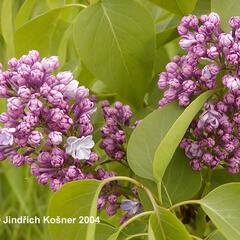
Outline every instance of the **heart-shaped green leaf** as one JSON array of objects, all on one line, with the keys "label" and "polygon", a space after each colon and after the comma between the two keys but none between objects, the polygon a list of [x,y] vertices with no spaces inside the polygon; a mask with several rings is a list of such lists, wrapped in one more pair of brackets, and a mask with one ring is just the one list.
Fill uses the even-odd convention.
[{"label": "heart-shaped green leaf", "polygon": [[174,102],[167,105],[162,108],[151,113],[146,117],[143,120],[136,128],[133,132],[130,138],[127,151],[128,161],[131,168],[136,174],[144,178],[155,180],[153,176],[153,168],[152,163],[154,158],[154,154],[159,144],[166,134],[172,125],[182,113],[184,109],[180,107]]},{"label": "heart-shaped green leaf", "polygon": [[153,70],[155,43],[155,33],[153,20],[151,15],[144,6],[137,1],[133,0],[123,0],[119,1],[103,0],[98,3],[92,5],[80,13],[75,25],[74,32],[76,45],[80,56],[83,62],[92,73],[109,87],[118,93],[128,101],[136,106],[142,106],[144,95],[151,81]]}]

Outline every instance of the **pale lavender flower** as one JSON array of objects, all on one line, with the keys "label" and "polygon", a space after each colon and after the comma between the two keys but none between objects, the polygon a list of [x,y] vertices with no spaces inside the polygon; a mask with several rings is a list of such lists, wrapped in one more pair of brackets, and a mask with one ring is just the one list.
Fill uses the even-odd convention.
[{"label": "pale lavender flower", "polygon": [[136,214],[142,212],[142,206],[140,202],[138,201],[140,200],[135,199],[131,200],[127,199],[123,199],[121,205],[120,203],[120,207],[123,211],[127,211],[129,216],[130,215]]},{"label": "pale lavender flower", "polygon": [[0,145],[6,146],[10,146],[13,145],[13,133],[17,130],[14,128],[0,128]]},{"label": "pale lavender flower", "polygon": [[65,91],[64,92],[64,96],[65,96],[70,99],[75,99],[79,83],[78,81],[74,80],[72,80],[66,87]]},{"label": "pale lavender flower", "polygon": [[83,136],[80,138],[79,138],[72,136],[67,139],[67,142],[66,153],[76,159],[86,159],[86,160],[90,158],[91,150],[92,149],[94,145],[94,141],[92,139],[92,135],[85,136]]}]

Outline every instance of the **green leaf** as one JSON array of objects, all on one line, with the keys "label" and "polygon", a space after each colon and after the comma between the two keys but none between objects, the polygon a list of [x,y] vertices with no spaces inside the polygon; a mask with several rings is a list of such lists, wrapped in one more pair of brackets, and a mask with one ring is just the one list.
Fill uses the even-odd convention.
[{"label": "green leaf", "polygon": [[186,0],[148,0],[151,2],[171,12],[181,16],[186,15],[192,12],[194,9],[197,2],[197,0],[190,0],[192,1]]},{"label": "green leaf", "polygon": [[206,230],[207,224],[206,219],[206,215],[205,213],[199,205],[198,208],[196,210],[197,213],[196,218],[196,231],[195,235],[201,237],[203,237]]},{"label": "green leaf", "polygon": [[82,62],[81,60],[79,66],[79,71],[80,71],[77,78],[79,80],[80,84],[85,86],[91,89],[92,86],[95,81],[96,83],[96,79],[94,75],[90,72],[89,71],[86,67]]},{"label": "green leaf", "polygon": [[239,173],[235,175],[230,174],[225,168],[221,169],[215,169],[212,174],[211,181],[210,190],[212,190],[217,187],[224,184],[234,182],[240,182],[240,173]]},{"label": "green leaf", "polygon": [[154,157],[155,152],[159,144],[173,124],[181,114],[183,112],[184,108],[179,107],[176,102],[172,102],[164,107],[149,114],[136,128],[133,132],[131,136],[128,144],[127,153],[127,157],[129,164],[131,168],[136,174],[140,176],[151,180],[155,180],[153,176],[153,166],[152,164]]},{"label": "green leaf", "polygon": [[92,5],[97,3],[101,0],[90,0],[90,4]]},{"label": "green leaf", "polygon": [[1,11],[1,29],[3,37],[5,41],[6,47],[7,57],[10,58],[14,56],[14,36],[13,32],[14,32],[13,20],[13,15],[12,11],[13,5],[13,1],[11,0],[4,0],[2,4]]},{"label": "green leaf", "polygon": [[[136,220],[150,215],[150,217],[153,213],[153,211],[148,211],[150,212],[143,212],[139,214],[132,216],[128,221],[121,225],[115,233],[110,236],[107,240],[118,240],[119,238],[119,236],[122,231],[122,230],[126,228],[126,226],[129,226],[129,224]],[[143,228],[143,225],[140,230],[140,232]],[[141,234],[143,234],[142,231]],[[131,240],[131,237],[130,238]]]},{"label": "green leaf", "polygon": [[221,233],[229,240],[240,240],[240,224],[239,226],[240,218],[240,206],[239,202],[240,196],[240,183],[228,183],[217,188],[212,191],[206,196],[202,199],[200,201],[201,206],[203,209],[211,219]]},{"label": "green leaf", "polygon": [[97,109],[95,113],[94,112],[92,116],[91,117],[91,122],[93,126],[94,131],[93,131],[92,135],[93,135],[94,142],[98,142],[101,138],[102,136],[102,132],[101,134],[100,128],[104,126],[106,124],[104,120],[102,112],[101,103],[97,103]]},{"label": "green leaf", "polygon": [[63,0],[47,0],[47,5],[48,3],[49,8],[54,9],[54,8],[63,7],[64,6],[64,2],[66,1]]},{"label": "green leaf", "polygon": [[58,16],[61,10],[60,7],[59,9],[55,9],[48,12],[26,23],[19,28],[15,33],[15,45],[16,53],[17,57],[19,57],[24,54],[25,54],[30,50],[34,49],[39,51],[41,55],[48,55],[49,45],[49,43],[51,38],[51,34],[54,29],[54,24],[48,24],[50,23],[54,23]]},{"label": "green leaf", "polygon": [[150,12],[154,20],[154,22],[156,22],[158,18],[165,14],[166,12],[167,14],[167,11],[152,3],[148,0],[139,0]]},{"label": "green leaf", "polygon": [[194,10],[192,14],[197,15],[195,16],[200,17],[201,15],[208,14],[211,12],[211,1],[207,0],[198,0]]},{"label": "green leaf", "polygon": [[189,159],[185,155],[184,151],[182,149],[178,148],[175,153],[170,163],[167,168],[163,178],[162,185],[163,206],[168,207],[178,202],[190,199],[198,192],[201,186],[201,174],[197,171],[193,171],[189,164]]},{"label": "green leaf", "polygon": [[68,218],[76,218],[76,224],[48,224],[52,240],[64,240],[71,239],[86,240],[84,239],[94,240],[95,231],[96,223],[92,224],[79,224],[79,216],[92,216],[96,217],[97,213],[97,199],[99,194],[102,187],[102,182],[95,180],[79,180],[81,181],[76,181],[66,184],[55,193],[54,194],[50,202],[48,210],[48,214],[51,218],[55,218],[58,216]]},{"label": "green leaf", "polygon": [[80,13],[75,25],[74,30],[75,42],[82,60],[88,69],[99,79],[105,83],[108,87],[117,92],[128,101],[137,106],[141,106],[143,102],[143,98],[147,88],[150,83],[152,76],[154,59],[155,39],[154,23],[151,15],[141,4],[134,0],[124,0],[118,1],[104,0],[89,7]]},{"label": "green leaf", "polygon": [[8,162],[10,161],[6,161],[2,164],[9,169],[3,173],[5,173],[5,176],[9,183],[15,195],[20,204],[20,205],[26,214],[30,215],[31,213],[28,205],[26,205],[24,200],[25,198],[25,175],[24,168],[19,168],[13,167],[11,163]]},{"label": "green leaf", "polygon": [[178,37],[177,26],[178,26],[180,22],[180,18],[172,14],[168,14],[168,17],[163,19],[156,24],[156,30],[157,36],[156,34],[157,43],[157,47],[159,47],[168,42]]},{"label": "green leaf", "polygon": [[[179,239],[184,240],[191,240],[191,238],[184,226],[177,218],[176,216],[172,214],[168,209],[162,208],[159,207],[159,212],[160,224],[155,212],[150,218],[149,221],[149,240],[175,240]],[[163,231],[160,230],[162,227]]]},{"label": "green leaf", "polygon": [[29,20],[31,16],[31,14],[33,10],[33,8],[36,2],[36,0],[26,0],[23,4],[18,12],[14,22],[15,22],[15,28],[18,29],[18,28]]},{"label": "green leaf", "polygon": [[239,1],[237,0],[227,0],[229,1],[221,0],[212,0],[211,3],[211,10],[214,12],[218,13],[221,19],[221,27],[225,32],[229,32],[231,29],[228,24],[229,19],[233,16],[239,16],[240,7],[239,6]]},{"label": "green leaf", "polygon": [[[141,203],[143,206],[144,211],[149,211],[153,210],[153,206],[150,200],[148,195],[147,194],[143,189],[139,188],[138,189],[138,193]],[[135,176],[136,180],[145,186],[156,196],[158,195],[158,188],[156,183],[155,182],[148,179],[142,178],[138,176]]]},{"label": "green leaf", "polygon": [[[101,240],[106,239],[115,232],[117,231],[117,229],[107,224],[100,223],[96,225],[96,229],[95,240]],[[121,233],[119,237],[119,240],[121,240],[125,239],[125,234]]]},{"label": "green leaf", "polygon": [[71,33],[72,35],[73,28],[73,24],[70,24],[68,28],[66,30],[61,38],[58,49],[58,53],[60,64],[60,68],[65,65],[67,56],[67,51],[68,43]]},{"label": "green leaf", "polygon": [[211,237],[206,240],[226,240],[225,236],[224,238],[223,235],[218,231],[217,231],[212,235],[211,236]]},{"label": "green leaf", "polygon": [[35,49],[39,51],[41,55],[48,55],[50,42],[51,38],[54,28],[57,17],[58,18],[59,14],[70,8],[78,8],[83,6],[77,4],[72,6],[71,5],[61,8],[57,8],[49,11],[35,18],[21,26],[15,33],[14,36],[16,53],[17,57],[19,57],[24,54],[26,54],[30,50]]},{"label": "green leaf", "polygon": [[[202,106],[207,100],[210,97],[218,90],[210,90],[202,94],[193,101],[184,111],[174,123],[164,137],[157,148],[154,158],[153,165],[153,173],[155,178],[160,182],[161,182],[165,171],[173,156],[175,151],[184,135],[194,116],[198,113]],[[169,115],[171,113],[166,113]]]},{"label": "green leaf", "polygon": [[[54,26],[54,28],[51,34],[51,37],[48,49],[49,49],[49,55],[55,55],[59,56],[59,57],[60,65],[60,70],[63,65],[61,59],[63,56],[61,55],[60,57],[58,51],[62,40],[64,39],[64,35],[68,28],[71,24],[61,19],[60,16],[62,14],[59,14],[59,16],[56,20]],[[71,58],[71,61],[76,61],[76,59],[75,58]],[[66,46],[62,46],[62,51],[67,50],[63,48]],[[68,41],[69,48],[70,46],[72,47]],[[64,60],[65,62],[65,59]]]},{"label": "green leaf", "polygon": [[170,61],[170,57],[169,59],[168,53],[164,47],[165,46],[159,47],[161,48],[156,49],[156,54],[154,67],[154,71],[156,75],[155,76],[156,79],[152,80],[152,84],[154,80],[154,86],[151,87],[158,89],[158,102],[161,97],[162,97],[161,95],[164,91],[159,89],[157,83],[157,82],[159,78],[158,74],[165,71],[165,67]]}]

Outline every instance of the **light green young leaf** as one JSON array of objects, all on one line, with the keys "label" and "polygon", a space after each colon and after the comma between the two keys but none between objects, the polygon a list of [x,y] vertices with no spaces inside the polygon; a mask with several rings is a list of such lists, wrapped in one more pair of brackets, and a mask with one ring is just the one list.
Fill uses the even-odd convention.
[{"label": "light green young leaf", "polygon": [[152,78],[155,44],[155,35],[153,19],[149,12],[138,1],[132,0],[123,0],[119,1],[103,0],[102,1],[89,7],[80,13],[75,25],[74,30],[75,42],[82,60],[88,69],[99,79],[114,91],[116,91],[125,99],[138,107],[142,105],[144,94]]},{"label": "light green young leaf", "polygon": [[5,41],[6,47],[7,57],[10,58],[14,56],[14,33],[13,16],[13,0],[3,0],[2,6],[1,9],[1,29],[3,37]]},{"label": "light green young leaf", "polygon": [[90,0],[90,4],[92,5],[97,3],[101,0]]},{"label": "light green young leaf", "polygon": [[206,213],[211,219],[221,233],[229,240],[240,240],[240,203],[239,205],[240,199],[240,183],[229,183],[221,186],[217,188],[212,191],[202,199],[200,201],[201,206]]},{"label": "light green young leaf", "polygon": [[47,0],[47,3],[50,9],[58,8],[59,7],[63,7],[65,3],[65,1],[63,0]]},{"label": "light green young leaf", "polygon": [[22,25],[28,21],[30,19],[33,8],[36,2],[36,0],[25,0],[25,1],[18,12],[14,22],[15,22],[15,28],[17,29]]},{"label": "light green young leaf", "polygon": [[58,53],[60,64],[60,69],[66,62],[67,51],[68,43],[69,39],[71,34],[72,34],[73,29],[73,25],[71,23],[64,33],[61,39],[58,49]]},{"label": "light green young leaf", "polygon": [[[149,236],[148,240],[192,240],[184,225],[178,220],[176,216],[172,214],[168,209],[162,208],[159,207],[160,223],[155,213],[150,217],[149,222],[149,231],[148,229]],[[159,230],[162,226],[163,231]]]},{"label": "light green young leaf", "polygon": [[24,199],[25,195],[25,183],[24,179],[25,175],[25,169],[23,168],[18,169],[18,168],[11,166],[9,166],[9,162],[5,161],[3,164],[9,169],[6,171],[5,172],[5,176],[16,197],[20,204],[20,205],[24,211],[25,214],[29,215],[31,214],[29,208],[30,207],[26,205]]},{"label": "light green young leaf", "polygon": [[182,113],[184,109],[180,107],[174,102],[167,105],[162,108],[151,113],[139,124],[133,132],[130,138],[128,145],[127,152],[127,156],[128,162],[131,168],[137,175],[151,180],[155,180],[153,176],[153,166],[152,164],[154,157],[155,152],[159,144],[162,140],[172,125],[178,118]]},{"label": "light green young leaf", "polygon": [[83,240],[87,239],[90,240],[94,240],[95,233],[96,223],[92,224],[79,224],[79,216],[92,216],[95,218],[97,214],[97,199],[101,189],[104,183],[96,180],[82,180],[76,181],[66,184],[54,194],[49,204],[48,213],[49,216],[55,218],[58,216],[63,217],[76,218],[76,224],[49,224],[51,239],[56,240],[63,240],[74,239]]},{"label": "light green young leaf", "polygon": [[175,151],[177,148],[187,129],[195,115],[197,114],[203,105],[207,100],[210,97],[218,90],[210,90],[202,94],[193,101],[184,111],[178,118],[171,127],[162,140],[156,150],[153,163],[153,172],[154,176],[160,183],[162,180],[165,171],[173,156]]},{"label": "light green young leaf", "polygon": [[193,11],[197,2],[197,0],[190,0],[192,1],[186,0],[148,0],[151,2],[167,10],[180,16],[187,15]]},{"label": "light green young leaf", "polygon": [[69,5],[62,8],[57,8],[49,11],[35,18],[21,26],[19,29],[17,29],[14,35],[16,53],[17,57],[19,57],[24,54],[26,54],[30,50],[34,49],[39,51],[41,55],[48,55],[49,47],[51,38],[54,28],[54,23],[58,17],[60,13],[66,11],[70,8],[82,8],[81,5],[76,4],[74,5]]}]

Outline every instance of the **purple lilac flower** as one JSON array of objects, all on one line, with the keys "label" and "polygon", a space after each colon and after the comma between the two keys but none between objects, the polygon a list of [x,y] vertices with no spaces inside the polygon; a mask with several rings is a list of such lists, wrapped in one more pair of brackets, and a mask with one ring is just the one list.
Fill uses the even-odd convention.
[{"label": "purple lilac flower", "polygon": [[113,159],[120,161],[126,156],[126,152],[124,148],[124,144],[126,141],[126,137],[122,127],[125,126],[123,127],[135,128],[139,122],[139,121],[135,122],[132,127],[130,124],[130,121],[132,117],[132,112],[130,106],[126,105],[124,105],[120,102],[116,102],[114,103],[114,107],[110,107],[110,105],[108,101],[103,101],[102,104],[102,111],[104,118],[104,119],[107,124],[103,127],[101,128],[102,136],[102,140],[100,144],[100,148],[104,149],[108,156],[112,158]]},{"label": "purple lilac flower", "polygon": [[[231,33],[224,33],[220,28],[220,19],[217,13],[210,13],[208,16],[206,15],[201,16],[199,22],[196,16],[192,15],[183,17],[179,26],[178,27],[178,31],[181,38],[179,44],[181,48],[187,51],[186,55],[181,56],[174,56],[171,62],[166,65],[166,71],[159,74],[158,88],[165,90],[163,97],[159,102],[159,107],[162,107],[170,102],[174,100],[178,100],[180,106],[187,107],[190,103],[190,97],[200,93],[209,89],[213,89],[217,87],[217,79],[219,72],[228,70],[228,73],[222,77],[222,84],[232,92],[236,92],[240,91],[239,68],[240,59],[239,55],[240,47],[238,42],[239,38],[236,31],[239,29],[239,17],[232,17],[229,22],[229,24],[232,29]],[[203,64],[206,61],[212,64]]]},{"label": "purple lilac flower", "polygon": [[213,169],[218,166],[225,167],[231,174],[235,174],[239,172],[240,161],[239,160],[240,154],[239,142],[240,122],[240,116],[236,100],[232,101],[229,101],[229,94],[234,95],[230,97],[236,99],[237,93],[230,93],[231,89],[219,100],[219,96],[212,97],[212,103],[209,101],[205,104],[198,117],[194,119],[184,138],[180,143],[180,147],[185,150],[186,156],[191,159],[190,164],[193,169],[200,171],[204,165]]},{"label": "purple lilac flower", "polygon": [[144,210],[142,210],[142,206],[140,202],[136,199],[130,200],[126,199],[123,199],[121,204],[120,207],[123,211],[127,211],[129,216],[134,214],[140,213]]},{"label": "purple lilac flower", "polygon": [[[55,191],[66,182],[80,179],[80,175],[72,177],[71,173],[74,166],[85,176],[83,168],[88,165],[98,161],[98,159],[91,150],[94,144],[91,134],[93,130],[91,123],[91,115],[94,111],[95,107],[95,103],[89,100],[89,90],[82,86],[78,88],[78,82],[74,80],[71,71],[60,72],[55,76],[51,73],[59,66],[58,57],[53,56],[49,58],[45,58],[41,60],[38,51],[32,50],[28,55],[24,55],[19,59],[14,58],[10,59],[8,63],[10,68],[4,72],[0,69],[0,89],[1,97],[7,98],[7,112],[1,114],[0,121],[4,124],[4,128],[0,128],[0,144],[1,160],[10,157],[10,161],[16,166],[20,166],[27,162],[31,167],[31,173],[36,176],[39,183],[44,185],[50,183],[50,187]],[[78,93],[76,99],[74,95],[69,96],[69,85],[76,82],[74,91]],[[71,144],[71,151],[69,151],[69,139],[71,139],[73,132],[75,132],[77,141]],[[24,148],[27,149],[21,154],[17,153]],[[83,119],[89,119],[84,124],[83,128]],[[83,162],[79,165],[78,159]]]},{"label": "purple lilac flower", "polygon": [[[99,164],[100,157],[93,151],[94,143],[92,137],[93,127],[91,123],[91,116],[96,110],[97,97],[89,94],[89,89],[83,86],[78,86],[79,82],[75,80],[72,73],[68,71],[60,72],[55,76],[51,73],[59,66],[58,57],[54,56],[41,59],[38,51],[32,50],[27,55],[23,55],[20,59],[13,58],[8,61],[9,69],[4,72],[0,68],[0,97],[7,98],[7,112],[1,113],[0,122],[4,124],[4,128],[0,128],[0,162],[8,158],[12,164],[18,167],[27,163],[30,167],[31,174],[36,177],[38,184],[49,185],[52,190],[56,191],[67,182],[88,179],[102,180],[116,176],[116,172],[104,170]],[[130,121],[132,114],[130,107],[119,102],[115,103],[114,108],[109,108],[109,104],[106,100],[103,104],[103,114],[107,125],[102,128],[103,136],[102,146],[108,155],[117,160],[123,159],[126,154],[123,146],[126,141],[126,136],[121,126],[135,128],[139,121],[130,126]],[[108,215],[114,215],[120,207],[119,198],[128,197],[121,189],[121,184],[114,180],[104,186],[98,199],[98,210],[105,208]],[[177,65],[169,64],[169,71],[173,72]],[[133,214],[138,212],[129,210]],[[188,83],[190,90],[192,85]]]}]

